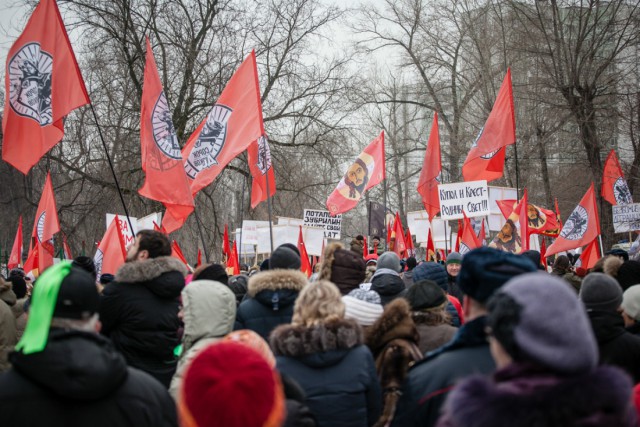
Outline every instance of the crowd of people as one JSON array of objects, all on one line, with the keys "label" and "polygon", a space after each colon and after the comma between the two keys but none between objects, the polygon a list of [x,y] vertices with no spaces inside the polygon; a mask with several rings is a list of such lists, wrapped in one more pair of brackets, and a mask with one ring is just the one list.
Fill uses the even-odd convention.
[{"label": "crowd of people", "polygon": [[230,278],[223,264],[203,264],[190,274],[184,264],[171,256],[170,240],[158,231],[142,230],[128,250],[126,263],[113,275],[98,276],[91,260],[85,256],[49,267],[32,285],[22,269],[13,269],[0,284],[0,412],[3,426],[61,426],[308,427],[430,426],[449,427],[520,426],[637,426],[640,398],[640,322],[640,264],[618,249],[602,259],[589,271],[573,267],[570,256],[558,256],[547,273],[534,250],[518,255],[482,246],[463,255],[452,251],[442,262],[426,262],[384,251],[379,243],[368,249],[356,238],[348,249],[340,243],[328,244],[311,278],[301,272],[301,258],[297,246],[286,244],[276,248],[262,264]]}]

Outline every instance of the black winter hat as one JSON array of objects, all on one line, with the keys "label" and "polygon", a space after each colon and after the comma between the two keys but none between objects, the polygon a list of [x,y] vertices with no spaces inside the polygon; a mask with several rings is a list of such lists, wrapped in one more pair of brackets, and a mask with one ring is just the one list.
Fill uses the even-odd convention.
[{"label": "black winter hat", "polygon": [[77,267],[72,267],[69,274],[65,277],[60,286],[53,317],[76,319],[87,319],[98,311],[100,299],[95,283],[95,279],[87,272]]},{"label": "black winter hat", "polygon": [[99,279],[99,283],[102,285],[106,285],[114,281],[115,277],[113,274],[109,273],[104,273],[103,275],[102,273]]},{"label": "black winter hat", "polygon": [[523,273],[534,272],[537,268],[530,259],[507,252],[487,247],[481,247],[468,252],[463,259],[460,272],[457,278],[457,282],[463,293],[469,296],[480,303],[484,303],[491,297],[494,292],[510,279]]},{"label": "black winter hat", "polygon": [[443,305],[447,300],[445,293],[437,283],[431,280],[421,280],[408,289],[405,297],[409,302],[413,311],[418,311]]},{"label": "black winter hat", "polygon": [[521,256],[525,257],[529,259],[536,265],[538,269],[543,270],[543,266],[541,264],[541,253],[535,250],[529,250],[522,253]]},{"label": "black winter hat", "polygon": [[97,273],[95,265],[93,261],[90,257],[84,256],[77,256],[72,262],[72,266],[82,269],[90,274],[94,277],[94,282],[97,278]]},{"label": "black winter hat", "polygon": [[640,262],[632,260],[624,262],[619,268],[616,275],[616,279],[624,291],[625,290],[632,286],[640,283]]},{"label": "black winter hat", "polygon": [[200,270],[196,270],[196,274],[194,274],[193,280],[208,280],[217,281],[226,285],[228,282],[228,275],[225,269],[222,265],[213,263],[204,267],[204,268]]},{"label": "black winter hat", "polygon": [[8,280],[12,285],[12,289],[18,299],[22,299],[26,296],[27,290],[26,282],[23,277],[15,275],[13,276],[9,276]]},{"label": "black winter hat", "polygon": [[268,258],[264,260],[263,260],[261,264],[260,265],[259,270],[262,271],[268,271],[269,269],[269,258]]},{"label": "black winter hat", "polygon": [[269,259],[269,270],[278,269],[284,269],[299,270],[301,266],[301,261],[299,253],[290,248],[289,245],[281,245],[272,253]]}]

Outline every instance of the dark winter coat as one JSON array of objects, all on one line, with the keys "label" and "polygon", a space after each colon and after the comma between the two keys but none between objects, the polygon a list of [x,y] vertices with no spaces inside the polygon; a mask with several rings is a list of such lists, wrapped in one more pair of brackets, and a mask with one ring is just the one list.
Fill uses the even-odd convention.
[{"label": "dark winter coat", "polygon": [[295,325],[281,325],[273,331],[270,342],[276,356],[277,368],[283,374],[292,378],[302,387],[306,395],[306,402],[314,416],[319,427],[362,427],[374,425],[380,414],[381,392],[372,355],[367,347],[363,345],[362,331],[355,321],[340,319],[310,327]]},{"label": "dark winter coat", "polygon": [[404,282],[406,290],[407,289],[409,289],[414,284],[413,275],[413,270],[409,270],[411,271],[406,271],[402,273],[402,279]]},{"label": "dark winter coat", "polygon": [[33,427],[39,426],[56,427],[115,427],[168,427],[177,425],[175,405],[165,388],[148,374],[133,368],[128,368],[124,359],[106,338],[94,333],[54,329],[50,334],[48,343],[44,351],[28,355],[13,353],[10,358],[13,365],[11,370],[0,377],[0,410],[2,426]]},{"label": "dark winter coat", "polygon": [[485,374],[492,373],[495,369],[495,364],[491,356],[485,332],[485,317],[480,317],[466,323],[460,328],[452,341],[438,350],[430,354],[411,368],[402,389],[402,394],[397,406],[397,410],[392,426],[396,427],[419,426],[434,426],[439,416],[440,410],[449,392],[457,381],[476,373]]},{"label": "dark winter coat", "polygon": [[390,269],[386,269],[378,269],[371,280],[371,286],[370,290],[377,292],[380,296],[382,305],[384,306],[399,297],[403,297],[406,293],[405,283],[398,273]]},{"label": "dark winter coat", "polygon": [[17,334],[16,321],[12,308],[16,303],[17,299],[15,294],[11,288],[11,282],[5,282],[0,276],[0,373],[8,370],[10,366],[8,359],[8,355],[13,349],[18,340]]},{"label": "dark winter coat", "polygon": [[424,355],[439,348],[448,343],[453,339],[459,329],[450,325],[447,314],[443,311],[439,312],[413,312],[412,317],[420,336],[419,343],[419,348]]},{"label": "dark winter coat", "polygon": [[624,369],[633,379],[635,384],[640,382],[640,337],[628,332],[624,327],[624,321],[620,313],[612,311],[592,310],[587,311],[599,347],[600,363],[614,365]]},{"label": "dark winter coat", "polygon": [[446,292],[450,295],[455,296],[458,300],[462,301],[463,297],[463,293],[458,284],[457,283],[457,276],[454,277],[447,273],[447,287]]},{"label": "dark winter coat", "polygon": [[373,354],[383,393],[383,415],[376,425],[385,426],[393,417],[398,399],[400,395],[400,390],[410,366],[424,357],[418,346],[419,335],[412,318],[409,304],[403,297],[393,301],[386,306],[382,316],[366,331],[366,342]]},{"label": "dark winter coat", "polygon": [[364,253],[364,241],[354,239],[353,238],[351,242],[350,245],[350,250],[357,254],[362,256]]},{"label": "dark winter coat", "polygon": [[103,325],[102,333],[111,338],[114,345],[125,357],[128,364],[152,375],[168,388],[176,368],[176,363],[173,353],[175,347],[179,344],[178,331],[180,324],[178,316],[180,294],[185,284],[184,278],[187,270],[183,263],[172,257],[159,257],[151,259],[126,263],[118,270],[115,280],[104,288],[100,308],[100,319]]},{"label": "dark winter coat", "polygon": [[599,367],[595,371],[574,377],[561,377],[530,367],[513,364],[494,374],[493,379],[482,376],[475,376],[460,383],[450,394],[445,406],[444,414],[438,423],[438,427],[535,427],[539,426],[552,427],[592,426],[605,427],[627,427],[635,426],[635,416],[630,399],[632,386],[630,379],[621,371],[613,367]]},{"label": "dark winter coat", "polygon": [[299,293],[307,283],[307,278],[303,273],[297,270],[290,270],[279,269],[260,272],[249,279],[247,298],[238,306],[234,330],[249,329],[254,331],[266,340],[270,339],[268,334],[279,325],[290,323],[292,318],[294,303]]}]

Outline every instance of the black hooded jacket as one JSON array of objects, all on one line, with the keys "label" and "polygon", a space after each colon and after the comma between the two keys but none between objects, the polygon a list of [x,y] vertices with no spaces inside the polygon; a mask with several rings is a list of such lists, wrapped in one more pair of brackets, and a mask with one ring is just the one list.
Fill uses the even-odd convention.
[{"label": "black hooded jacket", "polygon": [[124,358],[116,351],[108,340],[94,333],[53,329],[46,347],[42,352],[26,355],[19,352],[13,352],[9,358],[14,367],[0,377],[0,404],[1,424],[13,427],[31,426],[64,427],[87,426],[98,427],[129,426],[134,427],[152,426],[165,427],[177,425],[175,406],[167,391],[154,379],[143,372],[127,367]]},{"label": "black hooded jacket", "polygon": [[103,326],[102,333],[111,338],[114,345],[125,357],[128,364],[152,375],[168,388],[176,368],[173,351],[179,343],[178,332],[181,323],[178,317],[179,305],[179,297],[185,284],[184,277],[187,271],[183,263],[171,257],[159,257],[152,259],[128,263],[122,266],[116,275],[116,280],[105,287],[100,306],[100,318]]}]

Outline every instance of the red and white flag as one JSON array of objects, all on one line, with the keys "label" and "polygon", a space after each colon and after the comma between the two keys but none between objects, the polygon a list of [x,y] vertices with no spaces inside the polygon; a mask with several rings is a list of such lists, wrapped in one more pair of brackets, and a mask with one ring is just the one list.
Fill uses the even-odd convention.
[{"label": "red and white flag", "polygon": [[601,191],[601,196],[611,204],[615,206],[619,204],[623,205],[633,203],[631,192],[625,179],[615,151],[612,148],[605,162],[603,173]]},{"label": "red and white flag", "polygon": [[[252,177],[251,206],[252,209],[262,202],[267,200],[267,195],[272,196],[276,193],[275,177],[272,165],[272,159],[267,136],[263,136],[249,146],[248,153],[248,159]],[[267,184],[269,188],[267,192]]]},{"label": "red and white flag", "polygon": [[579,266],[586,269],[589,269],[594,267],[596,263],[601,257],[598,239],[596,238],[584,248],[581,255],[579,259]]},{"label": "red and white flag", "polygon": [[64,134],[64,118],[73,110],[90,102],[82,77],[55,0],[40,0],[22,33],[14,43],[8,53],[5,71],[5,102],[2,126],[3,131],[2,158],[25,174],[38,162],[40,158],[61,140]]},{"label": "red and white flag", "polygon": [[407,228],[404,239],[406,247],[406,255],[407,257],[411,257],[415,256],[415,247],[413,241],[413,237],[411,233],[409,228]]},{"label": "red and white flag", "polygon": [[9,259],[7,263],[7,268],[10,270],[19,266],[22,265],[23,249],[23,233],[22,216],[19,216],[19,222],[17,232],[14,241]]},{"label": "red and white flag", "polygon": [[302,226],[299,226],[299,234],[297,246],[300,253],[301,263],[300,270],[308,277],[310,277],[312,273],[312,268],[310,263],[308,254],[304,242],[302,230]]},{"label": "red and white flag", "polygon": [[126,250],[123,232],[120,227],[120,221],[117,214],[109,225],[103,237],[98,245],[94,258],[94,262],[98,278],[103,274],[115,274],[120,266],[124,264],[126,259]]},{"label": "red and white flag", "polygon": [[462,168],[462,172],[465,181],[485,180],[489,182],[497,179],[503,176],[506,147],[516,142],[514,104],[510,69],[508,69],[491,112],[484,126],[476,138]]},{"label": "red and white flag", "polygon": [[53,264],[53,257],[54,251],[53,236],[60,231],[60,227],[50,173],[48,173],[45,182],[41,198],[36,213],[34,224],[32,231],[32,242],[30,246],[30,253],[33,248],[38,248],[38,268],[40,275],[47,268]]},{"label": "red and white flag", "polygon": [[[513,207],[511,212],[506,218],[506,222],[498,234],[488,246],[513,253],[521,253],[529,249],[529,237],[530,233],[528,213],[528,197],[526,188],[523,196],[517,204]],[[506,207],[499,205],[500,209],[502,210]]]},{"label": "red and white flag", "polygon": [[384,139],[384,131],[382,131],[379,136],[370,143],[359,155],[347,170],[335,189],[327,199],[326,204],[329,211],[332,216],[349,211],[356,206],[364,193],[368,190],[381,182],[385,179],[385,162]]},{"label": "red and white flag", "polygon": [[[528,203],[527,208],[528,226],[530,234],[540,234],[552,237],[557,237],[561,229],[561,225],[555,212],[549,209],[546,209],[532,203]],[[516,205],[516,200],[510,199],[503,200],[497,200],[496,202],[505,219],[508,219]]]},{"label": "red and white flag", "polygon": [[600,227],[594,187],[593,182],[580,202],[566,220],[558,238],[551,244],[547,250],[547,257],[560,252],[578,248],[587,245],[597,238],[600,234]]},{"label": "red and white flag", "polygon": [[464,218],[463,219],[463,230],[459,240],[459,248],[456,250],[462,255],[463,255],[474,249],[482,246],[478,239],[473,227],[470,223],[469,219],[463,211]]},{"label": "red and white flag", "polygon": [[191,192],[195,195],[199,191],[211,183],[222,171],[227,164],[265,134],[264,128],[255,52],[253,50],[232,76],[219,98],[208,114],[188,140],[182,151],[185,170],[190,181]]},{"label": "red and white flag", "polygon": [[430,221],[440,212],[440,205],[438,191],[438,186],[441,182],[441,157],[440,142],[438,124],[438,115],[436,111],[434,115],[431,131],[427,145],[425,156],[417,187],[417,191],[421,195],[422,201]]},{"label": "red and white flag", "polygon": [[149,38],[146,38],[146,62],[144,72],[144,83],[141,104],[141,120],[140,125],[142,168],[145,173],[145,181],[143,185],[138,191],[142,196],[161,202],[166,208],[162,223],[163,227],[170,233],[180,228],[194,209],[194,202],[183,164],[182,156],[176,132],[172,122],[172,114],[159,77]]}]

